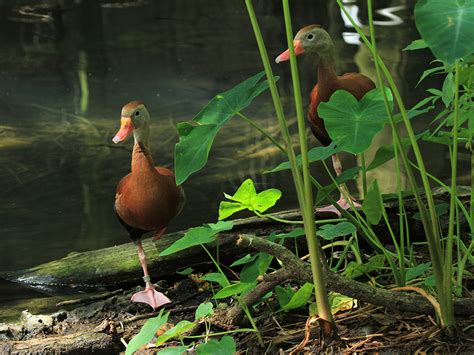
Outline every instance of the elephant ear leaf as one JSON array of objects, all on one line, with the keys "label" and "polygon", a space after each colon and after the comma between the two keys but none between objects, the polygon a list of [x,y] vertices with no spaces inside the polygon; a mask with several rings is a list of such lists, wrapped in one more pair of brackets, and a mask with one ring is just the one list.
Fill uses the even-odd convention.
[{"label": "elephant ear leaf", "polygon": [[[339,143],[338,149],[355,154],[361,153],[368,149],[375,135],[381,131],[388,119],[387,110],[385,106],[383,94],[380,89],[375,88],[365,94],[363,98],[359,101],[350,93],[344,90],[338,90],[333,93],[328,102],[321,102],[318,107],[318,114],[324,120],[325,126],[332,140]],[[388,88],[384,88],[389,104],[390,111],[393,110],[393,98],[391,92]]]},{"label": "elephant ear leaf", "polygon": [[200,170],[206,165],[211,147],[215,137],[223,125],[227,123],[234,115],[250,105],[252,101],[269,87],[267,81],[262,81],[265,73],[261,72],[246,80],[229,90],[215,96],[191,121],[178,124],[179,141],[175,147],[175,169],[176,183],[179,185],[186,181],[190,175]]}]

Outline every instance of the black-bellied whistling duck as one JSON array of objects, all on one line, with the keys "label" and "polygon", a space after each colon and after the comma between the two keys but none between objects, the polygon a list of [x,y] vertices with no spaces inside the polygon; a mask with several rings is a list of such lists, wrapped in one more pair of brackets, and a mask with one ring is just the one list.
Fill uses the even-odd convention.
[{"label": "black-bellied whistling duck", "polygon": [[139,259],[144,275],[143,279],[146,285],[145,290],[134,294],[131,301],[146,303],[155,308],[170,302],[165,295],[155,290],[148,272],[146,258],[141,241],[142,235],[153,230],[155,239],[159,239],[172,219],[181,212],[185,201],[184,193],[181,187],[176,185],[173,172],[167,168],[154,166],[148,143],[149,133],[149,123],[150,117],[148,111],[143,103],[138,101],[133,101],[123,106],[121,114],[121,127],[113,139],[114,144],[123,141],[132,133],[135,141],[132,155],[131,172],[120,180],[116,192],[114,209],[120,222],[128,232],[131,238],[137,246]]},{"label": "black-bellied whistling duck", "polygon": [[[305,54],[311,56],[316,62],[318,67],[317,74],[317,83],[312,90],[310,98],[310,103],[308,111],[308,117],[311,129],[316,138],[324,145],[328,146],[332,141],[327,132],[324,125],[324,121],[319,117],[317,110],[320,102],[327,102],[335,91],[341,89],[349,91],[358,101],[369,91],[375,88],[375,84],[367,77],[358,73],[347,73],[340,76],[336,75],[334,48],[332,40],[329,34],[322,28],[318,25],[310,25],[299,30],[295,37],[293,42],[295,55]],[[342,173],[342,166],[338,155],[334,154],[332,158],[334,170],[338,176]],[[276,63],[289,60],[290,54],[288,49],[275,58]],[[333,212],[340,215],[340,212],[333,206],[325,206],[327,207],[318,208],[316,212]],[[350,207],[342,192],[337,204],[346,210]],[[348,196],[350,196],[345,186],[340,186]],[[355,206],[360,208],[360,205],[351,197]]]}]

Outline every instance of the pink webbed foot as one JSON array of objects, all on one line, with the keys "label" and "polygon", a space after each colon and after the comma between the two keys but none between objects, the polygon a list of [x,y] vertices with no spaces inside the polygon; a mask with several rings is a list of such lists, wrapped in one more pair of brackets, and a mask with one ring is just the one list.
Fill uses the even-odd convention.
[{"label": "pink webbed foot", "polygon": [[[329,212],[334,213],[339,217],[341,217],[341,213],[337,208],[332,205],[316,208],[316,213],[325,213]],[[341,197],[337,202],[337,203],[342,209],[347,210],[351,207],[349,203],[345,198]],[[361,208],[361,204],[356,201],[352,198],[352,204],[353,204],[355,208]]]},{"label": "pink webbed foot", "polygon": [[167,303],[171,303],[171,300],[162,293],[156,291],[153,287],[148,287],[143,291],[137,292],[131,297],[131,301],[134,302],[145,303],[150,305],[154,309],[158,308]]}]

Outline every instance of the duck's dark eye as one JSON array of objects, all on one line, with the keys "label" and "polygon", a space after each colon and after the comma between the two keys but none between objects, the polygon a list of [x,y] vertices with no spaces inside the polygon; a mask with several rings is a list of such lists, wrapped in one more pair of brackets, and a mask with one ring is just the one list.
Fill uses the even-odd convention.
[{"label": "duck's dark eye", "polygon": [[136,111],[135,114],[135,116],[139,116],[140,115],[140,111]]},{"label": "duck's dark eye", "polygon": [[313,40],[315,38],[314,34],[310,33],[306,35],[306,39],[309,40]]}]

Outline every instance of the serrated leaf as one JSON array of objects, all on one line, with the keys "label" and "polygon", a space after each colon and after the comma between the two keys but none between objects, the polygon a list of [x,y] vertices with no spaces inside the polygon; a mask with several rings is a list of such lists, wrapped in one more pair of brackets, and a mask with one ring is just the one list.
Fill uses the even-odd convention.
[{"label": "serrated leaf", "polygon": [[337,224],[325,224],[320,227],[317,232],[317,235],[321,237],[326,240],[332,240],[337,237],[341,237],[352,234],[356,232],[356,227],[352,223],[348,222],[341,222]]},{"label": "serrated leaf", "polygon": [[195,327],[197,325],[193,322],[191,322],[186,320],[182,320],[172,328],[168,330],[163,334],[158,337],[156,341],[156,346],[160,346],[161,345],[167,341],[172,338],[177,337]]},{"label": "serrated leaf", "polygon": [[443,71],[445,70],[444,66],[440,66],[438,67],[432,68],[425,70],[422,74],[422,75],[418,81],[415,87],[416,87],[427,77],[432,74],[436,72]]},{"label": "serrated leaf", "polygon": [[169,312],[163,315],[163,308],[157,317],[151,318],[147,320],[140,330],[140,332],[135,336],[132,339],[128,344],[125,354],[130,355],[152,340],[157,330],[168,321]]},{"label": "serrated leaf", "polygon": [[376,179],[372,181],[369,187],[366,195],[362,204],[362,209],[366,216],[368,221],[373,225],[377,225],[380,221],[382,214],[383,204],[377,180]]},{"label": "serrated leaf", "polygon": [[306,304],[309,300],[312,294],[313,290],[313,284],[309,283],[305,283],[291,298],[289,302],[284,306],[282,307],[284,311],[288,311],[292,309],[295,309],[300,308]]},{"label": "serrated leaf", "polygon": [[195,319],[196,321],[200,319],[208,316],[213,314],[214,312],[213,308],[214,308],[213,304],[211,302],[207,302],[205,303],[201,303],[196,310],[195,315]]},{"label": "serrated leaf", "polygon": [[256,282],[248,283],[243,282],[239,282],[225,287],[215,294],[214,298],[216,299],[220,299],[229,297],[240,294],[245,291],[252,288],[256,285]]},{"label": "serrated leaf", "polygon": [[233,338],[229,336],[224,336],[218,341],[214,339],[209,340],[207,343],[201,343],[196,349],[196,353],[199,355],[233,355],[237,352],[235,342]]},{"label": "serrated leaf", "polygon": [[269,88],[267,81],[262,81],[265,73],[261,72],[235,86],[235,87],[227,91],[217,95],[194,117],[192,121],[178,124],[179,142],[175,147],[175,168],[176,182],[179,186],[192,174],[203,168],[207,162],[210,149],[216,135],[222,126],[234,116],[238,112],[249,106],[253,99]]},{"label": "serrated leaf", "polygon": [[[375,135],[381,131],[388,119],[381,89],[375,88],[365,94],[363,98],[359,101],[350,93],[344,90],[338,90],[333,93],[328,102],[321,102],[318,107],[318,114],[324,120],[325,126],[332,140],[340,142],[340,146],[341,150],[357,154],[361,153],[368,149]],[[385,92],[390,104],[390,110],[393,111],[393,98],[390,90],[385,87]]]},{"label": "serrated leaf", "polygon": [[424,0],[416,2],[415,11],[415,20],[416,26],[422,37],[430,48],[436,58],[451,64],[456,60],[464,57],[474,52],[474,45],[472,40],[474,24],[474,0],[451,1],[441,0]]}]

